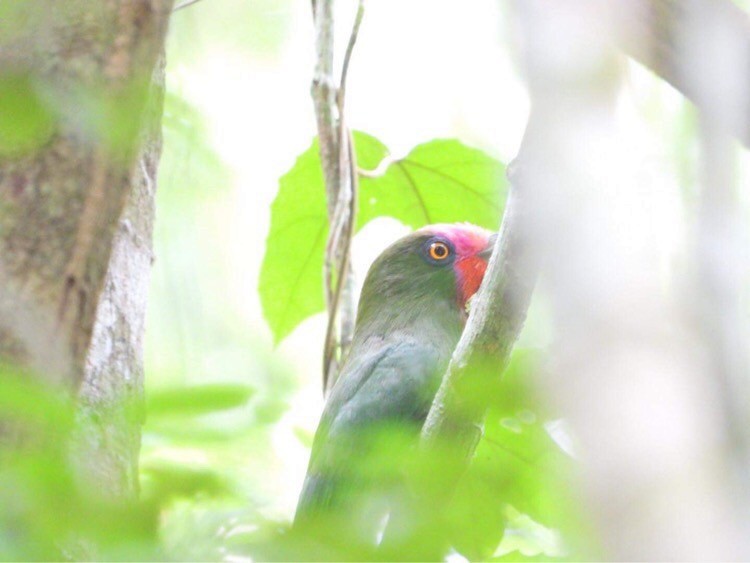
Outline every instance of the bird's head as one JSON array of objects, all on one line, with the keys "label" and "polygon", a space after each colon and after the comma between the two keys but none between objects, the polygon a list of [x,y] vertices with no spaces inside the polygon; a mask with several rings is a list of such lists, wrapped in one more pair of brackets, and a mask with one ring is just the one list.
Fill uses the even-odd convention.
[{"label": "bird's head", "polygon": [[466,319],[466,303],[477,291],[483,279],[495,237],[491,231],[466,223],[430,225],[406,236],[391,245],[378,257],[369,270],[363,287],[358,314],[358,324],[368,317],[388,315],[393,322],[395,317],[406,323],[417,316],[434,311],[438,314],[453,314],[461,323]]}]

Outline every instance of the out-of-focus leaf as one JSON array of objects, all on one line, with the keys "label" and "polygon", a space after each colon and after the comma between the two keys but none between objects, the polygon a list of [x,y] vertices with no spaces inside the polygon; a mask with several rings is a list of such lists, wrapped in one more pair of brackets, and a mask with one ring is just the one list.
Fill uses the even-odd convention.
[{"label": "out-of-focus leaf", "polygon": [[485,560],[494,553],[503,537],[505,529],[505,506],[501,499],[492,494],[488,494],[488,486],[486,482],[486,477],[479,472],[469,470],[461,480],[447,512],[450,539],[455,549],[472,561]]},{"label": "out-of-focus leaf", "polygon": [[487,561],[498,562],[517,562],[521,563],[530,562],[545,562],[566,561],[567,559],[563,558],[551,557],[543,553],[534,555],[525,555],[519,551],[513,551],[499,556],[488,558]]},{"label": "out-of-focus leaf", "polygon": [[181,462],[157,458],[145,461],[141,472],[143,480],[143,498],[158,499],[159,503],[164,504],[167,499],[175,497],[191,497],[201,494],[215,496],[228,493],[230,488],[227,482],[220,473],[208,466],[197,461]]},{"label": "out-of-focus leaf", "polygon": [[22,373],[9,366],[0,366],[0,418],[18,423],[27,429],[32,425],[43,425],[54,429],[58,434],[70,430],[73,420],[73,410],[72,406],[63,393],[57,392],[41,378],[30,373]]},{"label": "out-of-focus leaf", "polygon": [[[481,151],[466,146],[455,140],[436,140],[417,146],[405,158],[393,161],[380,177],[361,177],[357,229],[361,228],[374,218],[388,215],[415,229],[431,223],[465,221],[493,229],[497,227],[502,212],[505,189],[504,166]],[[328,229],[324,184],[316,140],[298,159],[290,171],[281,178],[278,194],[272,208],[271,225],[260,275],[259,291],[265,317],[277,342],[289,334],[303,319],[324,309],[322,281],[323,258]],[[354,138],[359,168],[373,170],[387,156],[387,148],[376,139],[361,132],[355,132]]]},{"label": "out-of-focus leaf", "polygon": [[508,521],[506,533],[502,543],[495,552],[490,560],[504,560],[533,561],[537,560],[550,561],[562,561],[568,553],[563,546],[560,534],[555,530],[547,528],[531,519],[527,515],[521,514],[511,507],[507,507],[506,514]]},{"label": "out-of-focus leaf", "polygon": [[150,440],[156,449],[166,441],[170,446],[183,447],[208,447],[212,445],[229,441],[248,431],[248,425],[227,428],[217,425],[210,426],[188,417],[164,417],[158,419],[158,424],[149,419],[149,428],[144,434],[144,442]]},{"label": "out-of-focus leaf", "polygon": [[147,403],[149,416],[167,415],[180,415],[195,416],[235,408],[246,404],[249,398],[253,393],[253,389],[245,385],[224,383],[222,384],[207,384],[198,386],[179,388],[173,388],[150,392]]},{"label": "out-of-focus leaf", "polygon": [[296,438],[306,447],[311,448],[313,443],[314,438],[314,434],[307,430],[303,428],[298,427],[294,427],[293,432]]},{"label": "out-of-focus leaf", "polygon": [[67,116],[72,116],[78,128],[92,137],[92,142],[107,148],[111,157],[127,161],[132,157],[133,151],[137,150],[140,122],[137,118],[145,108],[151,83],[150,76],[141,74],[132,77],[115,91],[112,91],[101,84],[96,87],[75,90],[70,96],[61,96],[58,102],[58,110]]},{"label": "out-of-focus leaf", "polygon": [[476,470],[485,475],[494,486],[499,499],[512,505],[538,522],[550,526],[558,526],[564,523],[567,513],[565,476],[570,467],[571,460],[545,430],[543,423],[533,412],[524,410],[512,417],[501,415],[494,411],[489,414],[485,423],[485,433],[475,455]]},{"label": "out-of-focus leaf", "polygon": [[193,207],[209,197],[220,193],[228,184],[228,173],[224,164],[209,143],[210,138],[201,113],[184,98],[172,93],[166,92],[164,100],[164,108],[162,122],[165,149],[160,163],[160,188],[158,194],[158,203],[168,213],[177,215],[184,220],[185,209]]},{"label": "out-of-focus leaf", "polygon": [[30,75],[21,73],[2,73],[0,77],[0,132],[0,157],[15,157],[34,150],[48,141],[54,132],[56,118],[46,102],[40,92],[39,85],[34,83]]},{"label": "out-of-focus leaf", "polygon": [[[491,397],[491,407],[485,419],[483,436],[477,448],[471,465],[459,484],[448,514],[454,523],[449,527],[453,544],[468,559],[486,559],[496,552],[507,518],[506,511],[519,512],[530,524],[524,528],[520,519],[511,520],[500,545],[508,552],[523,546],[524,554],[546,547],[535,527],[551,532],[545,527],[569,530],[580,524],[567,480],[574,462],[548,432],[549,415],[532,392],[538,354],[533,350],[520,350],[515,352],[503,377],[492,380],[491,389],[484,385],[475,392],[484,394],[483,405]],[[439,472],[441,467],[437,464],[434,471]],[[553,549],[547,554],[558,555]]]},{"label": "out-of-focus leaf", "polygon": [[[77,450],[70,448],[71,431],[91,422],[76,415],[73,403],[60,388],[33,374],[5,366],[0,369],[0,417],[5,431],[12,427],[18,440],[7,440],[0,444],[0,458],[3,468],[0,479],[0,560],[58,560],[67,559],[146,560],[163,559],[157,544],[158,517],[159,507],[154,504],[120,501],[114,501],[109,490],[102,490],[83,478],[80,469],[91,460],[79,458]],[[96,558],[90,549],[96,545]]]}]

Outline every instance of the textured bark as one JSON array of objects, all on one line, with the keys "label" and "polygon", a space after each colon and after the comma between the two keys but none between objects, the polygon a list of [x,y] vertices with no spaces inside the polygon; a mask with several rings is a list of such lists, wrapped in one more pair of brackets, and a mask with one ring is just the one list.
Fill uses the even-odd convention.
[{"label": "textured bark", "polygon": [[0,150],[0,359],[59,385],[79,398],[79,423],[73,447],[82,477],[101,491],[116,496],[135,491],[139,433],[139,408],[142,392],[142,343],[151,248],[155,178],[160,149],[160,124],[163,65],[157,63],[162,55],[172,0],[49,0],[6,9],[3,15],[12,25],[0,28],[0,88],[17,83],[33,85],[27,94],[38,97],[50,117],[45,137],[19,151]]},{"label": "textured bark", "polygon": [[102,491],[113,496],[135,492],[138,485],[137,463],[140,444],[140,427],[143,417],[143,346],[148,288],[153,260],[152,241],[157,167],[161,150],[161,134],[160,130],[164,65],[158,64],[153,76],[153,86],[144,120],[143,143],[140,157],[132,176],[132,191],[115,237],[108,271],[98,309],[85,369],[85,377],[79,392],[79,421],[75,444],[81,475],[85,481],[98,483]]},{"label": "textured bark", "polygon": [[117,226],[131,190],[133,164],[138,153],[139,126],[148,92],[148,80],[162,47],[171,4],[168,0],[50,1],[24,5],[8,19],[11,23],[0,35],[0,75],[6,83],[22,80],[33,85],[33,93],[50,106],[50,133],[39,145],[21,154],[0,154],[0,271],[3,277],[2,319],[0,329],[0,358],[61,378],[73,390],[82,380],[100,295],[103,288]]},{"label": "textured bark", "polygon": [[429,447],[447,440],[456,446],[454,454],[463,461],[452,466],[456,473],[445,471],[445,494],[450,495],[454,484],[469,464],[482,433],[482,423],[487,407],[487,390],[500,375],[506,366],[516,340],[523,326],[536,279],[538,269],[536,253],[532,251],[528,234],[531,214],[522,181],[521,162],[516,162],[510,175],[511,189],[501,227],[485,277],[486,281],[473,301],[470,317],[423,428],[422,435],[423,444]]}]

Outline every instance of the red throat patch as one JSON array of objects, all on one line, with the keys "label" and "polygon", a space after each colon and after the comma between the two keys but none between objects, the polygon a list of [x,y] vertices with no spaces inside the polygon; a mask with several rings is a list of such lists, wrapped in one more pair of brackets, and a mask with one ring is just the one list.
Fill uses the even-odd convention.
[{"label": "red throat patch", "polygon": [[471,256],[457,261],[455,265],[457,280],[459,305],[463,308],[465,308],[467,301],[476,293],[480,286],[484,276],[487,266],[487,262],[483,259],[477,256]]}]

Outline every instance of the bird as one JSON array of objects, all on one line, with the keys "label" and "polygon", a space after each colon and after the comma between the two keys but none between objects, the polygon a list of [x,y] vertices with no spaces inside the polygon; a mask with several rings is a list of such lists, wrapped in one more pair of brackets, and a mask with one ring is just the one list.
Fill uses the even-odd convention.
[{"label": "bird", "polygon": [[[423,424],[468,316],[467,305],[483,280],[496,235],[489,230],[467,223],[428,225],[400,239],[385,249],[373,263],[366,276],[360,296],[351,347],[341,367],[340,375],[328,396],[314,439],[306,476],[298,502],[293,525],[297,527],[327,521],[336,521],[334,529],[343,533],[342,526],[351,528],[366,541],[376,542],[377,529],[394,496],[403,493],[399,479],[398,446],[411,447],[416,444]],[[384,447],[377,440],[383,436],[396,436],[394,445]]]}]

